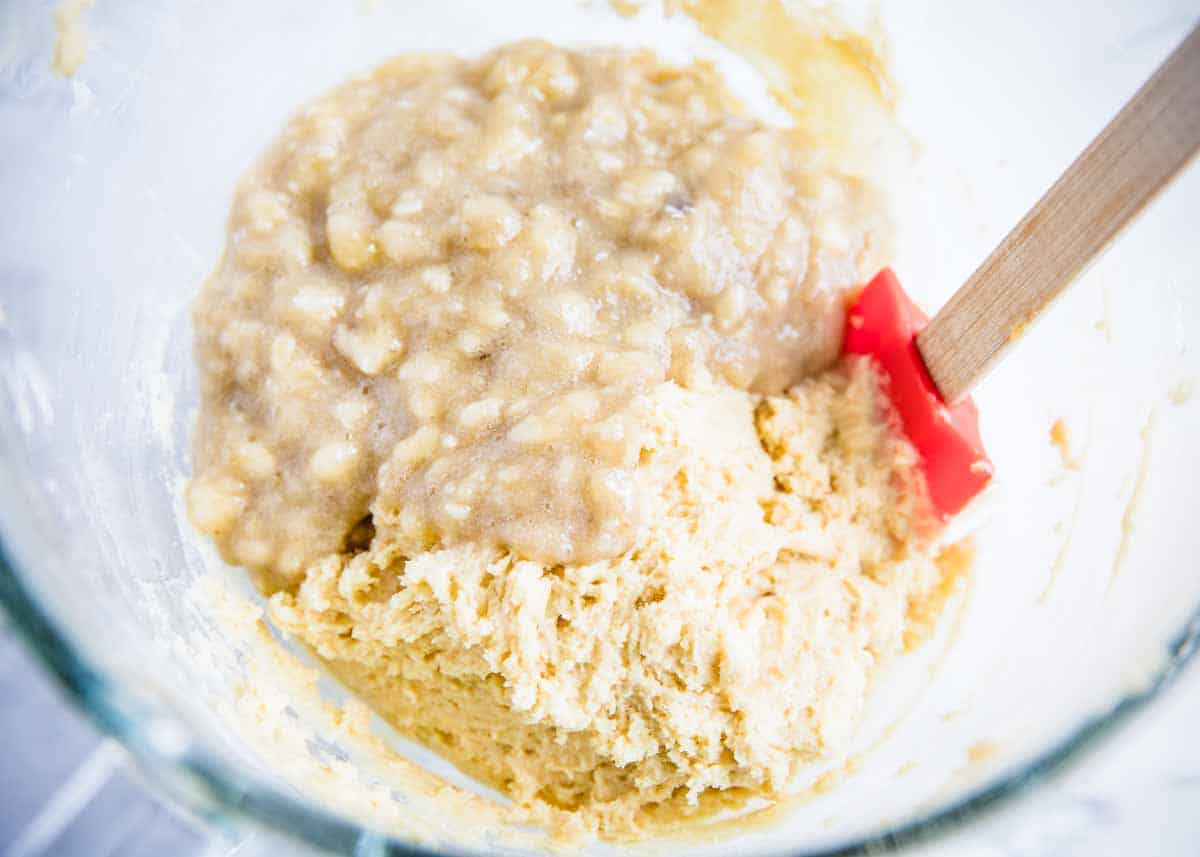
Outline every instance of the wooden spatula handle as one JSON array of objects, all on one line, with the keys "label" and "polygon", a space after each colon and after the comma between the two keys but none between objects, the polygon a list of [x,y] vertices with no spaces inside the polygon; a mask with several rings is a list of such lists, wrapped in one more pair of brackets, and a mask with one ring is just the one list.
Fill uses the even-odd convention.
[{"label": "wooden spatula handle", "polygon": [[931,376],[947,402],[960,398],[983,376],[1025,329],[1079,274],[1200,149],[1200,26],[1197,27],[992,253],[919,335],[917,343]]}]

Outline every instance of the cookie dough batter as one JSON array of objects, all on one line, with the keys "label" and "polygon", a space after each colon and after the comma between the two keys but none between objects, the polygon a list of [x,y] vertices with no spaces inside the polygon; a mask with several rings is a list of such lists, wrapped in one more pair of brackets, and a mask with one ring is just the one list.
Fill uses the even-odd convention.
[{"label": "cookie dough batter", "polygon": [[437,55],[396,59],[303,110],[242,182],[234,203],[225,258],[195,305],[203,400],[188,504],[194,523],[271,595],[272,616],[392,723],[509,795],[536,818],[614,834],[643,830],[668,813],[698,811],[708,797],[780,793],[797,770],[851,733],[876,666],[902,649],[910,607],[937,584],[936,563],[915,541],[910,448],[888,429],[875,377],[866,363],[837,364],[845,291],[876,269],[887,225],[870,187],[836,171],[797,133],[749,120],[709,66],[667,67],[646,52],[569,52],[538,41],[505,46],[475,62]]}]

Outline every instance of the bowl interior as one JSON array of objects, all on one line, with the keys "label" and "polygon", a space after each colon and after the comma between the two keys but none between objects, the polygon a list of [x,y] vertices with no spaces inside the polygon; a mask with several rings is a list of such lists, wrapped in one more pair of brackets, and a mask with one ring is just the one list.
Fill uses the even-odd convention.
[{"label": "bowl interior", "polygon": [[[215,1],[169,8],[148,2],[99,5],[90,15],[90,56],[71,81],[50,72],[53,23],[45,3],[15,1],[0,9],[0,530],[12,570],[7,597],[30,596],[18,621],[32,626],[39,610],[51,621],[41,645],[78,679],[86,703],[131,744],[165,786],[201,811],[239,823],[263,818],[332,851],[361,847],[358,824],[432,847],[539,849],[537,841],[492,819],[464,826],[468,803],[449,813],[409,762],[374,758],[366,744],[381,738],[427,767],[440,763],[374,725],[356,737],[323,702],[339,695],[263,640],[249,587],[190,532],[179,505],[196,397],[187,303],[220,255],[225,214],[236,178],[298,104],[393,53],[422,48],[473,52],[530,34],[570,43],[647,44],[670,56],[716,58],[760,109],[770,110],[753,70],[679,17],[651,11],[625,18],[601,3],[365,2],[299,9],[293,3]],[[739,853],[805,853],[885,833],[949,808],[1054,750],[1160,676],[1200,601],[1200,530],[1189,521],[1200,500],[1200,407],[1188,397],[1199,368],[1200,297],[1193,286],[1200,250],[1194,239],[1200,174],[1194,167],[1093,267],[979,390],[984,432],[1000,476],[977,539],[978,556],[968,593],[954,603],[935,640],[883,682],[855,753],[812,771],[849,773],[840,785],[737,830]],[[905,122],[921,145],[912,194],[903,201],[905,239],[895,266],[909,289],[930,309],[946,298],[1193,24],[1186,2],[1122,0],[1081,17],[1075,3],[1054,0],[1033,16],[1008,4],[911,2],[886,10]],[[1048,435],[1058,417],[1068,426],[1072,459],[1067,467]],[[688,841],[686,853],[727,853],[728,842]]]}]

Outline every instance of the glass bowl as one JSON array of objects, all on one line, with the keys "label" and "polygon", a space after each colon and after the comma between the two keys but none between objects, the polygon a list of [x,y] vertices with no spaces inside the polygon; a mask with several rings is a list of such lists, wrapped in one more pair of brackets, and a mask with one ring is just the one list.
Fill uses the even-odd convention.
[{"label": "glass bowl", "polygon": [[[297,105],[392,54],[417,48],[475,52],[516,37],[651,45],[670,55],[712,55],[749,74],[680,16],[621,16],[602,3],[367,2],[336,4],[216,0],[200,3],[104,2],[89,14],[90,55],[72,80],[51,72],[54,21],[46,2],[15,0],[0,7],[0,585],[6,609],[41,658],[99,725],[124,741],[156,789],[218,826],[286,844],[295,854],[537,853],[547,847],[533,832],[506,825],[472,802],[444,797],[404,757],[456,778],[434,758],[337,705],[340,695],[260,623],[253,591],[191,532],[180,509],[196,390],[187,303],[221,253],[224,218],[236,178]],[[1200,409],[1189,394],[1200,367],[1197,221],[1200,171],[1188,171],[1082,280],[978,391],[984,431],[999,473],[968,589],[953,601],[936,637],[877,689],[856,750],[815,771],[803,799],[713,832],[656,843],[693,854],[850,854],[892,850],[960,826],[1064,764],[1158,694],[1191,653],[1200,628],[1200,532],[1190,512],[1200,504]],[[1170,0],[1122,0],[1083,10],[1069,0],[1041,3],[1033,16],[1014,3],[895,3],[883,12],[903,93],[902,116],[922,149],[898,272],[928,308],[941,303],[1192,25],[1196,9]],[[1061,417],[1071,438],[1069,456],[1050,444],[1050,425]],[[634,845],[592,846],[596,854],[628,853]]]}]

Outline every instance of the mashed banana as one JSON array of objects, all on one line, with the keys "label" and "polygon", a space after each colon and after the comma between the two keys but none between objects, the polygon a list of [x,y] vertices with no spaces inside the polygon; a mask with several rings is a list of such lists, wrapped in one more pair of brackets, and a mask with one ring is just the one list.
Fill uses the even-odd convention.
[{"label": "mashed banana", "polygon": [[477,61],[427,56],[396,59],[303,110],[242,182],[234,203],[225,258],[198,298],[195,317],[203,399],[188,506],[196,526],[213,537],[227,560],[253,570],[279,627],[311,647],[385,718],[508,794],[537,817],[611,833],[641,830],[668,807],[685,813],[709,794],[778,794],[800,766],[841,743],[854,727],[876,665],[902,649],[909,606],[938,583],[935,562],[912,541],[911,449],[888,430],[875,377],[866,363],[838,364],[844,292],[875,269],[886,222],[869,187],[835,171],[798,134],[747,119],[709,66],[665,67],[647,52],[572,52],[531,41],[501,48]]},{"label": "mashed banana", "polygon": [[738,117],[736,104],[709,67],[667,68],[645,53],[570,53],[542,43],[521,43],[472,63],[448,57],[399,58],[304,110],[242,183],[233,206],[226,258],[197,303],[196,328],[206,402],[197,448],[196,521],[234,562],[294,583],[311,563],[340,548],[352,527],[370,513],[377,532],[409,553],[487,539],[525,558],[564,563],[610,557],[631,547],[646,520],[636,473],[641,442],[625,417],[632,398],[662,382],[776,392],[832,362],[839,348],[843,289],[860,281],[879,220],[871,193],[855,180],[831,174],[787,133]]}]

